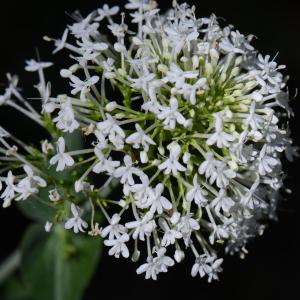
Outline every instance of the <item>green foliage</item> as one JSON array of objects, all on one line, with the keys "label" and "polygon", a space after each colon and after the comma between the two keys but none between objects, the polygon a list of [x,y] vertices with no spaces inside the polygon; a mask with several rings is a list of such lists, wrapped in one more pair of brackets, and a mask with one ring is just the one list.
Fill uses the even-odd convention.
[{"label": "green foliage", "polygon": [[81,149],[83,148],[84,140],[83,141],[83,136],[82,132],[76,131],[72,132],[74,133],[65,133],[64,136],[65,142],[68,149],[68,151],[72,151],[76,150]]},{"label": "green foliage", "polygon": [[22,255],[20,268],[14,276],[8,280],[0,293],[1,300],[75,300],[81,299],[82,294],[90,280],[98,264],[101,247],[101,241],[99,237],[92,237],[78,234],[76,235],[69,231],[64,230],[62,226],[56,226],[51,233],[45,233],[41,225],[32,225],[25,234],[21,246]]},{"label": "green foliage", "polygon": [[[27,217],[35,221],[39,222],[43,222],[49,221],[53,219],[57,211],[57,208],[46,198],[48,198],[48,193],[49,189],[47,187],[46,189],[42,189],[39,194],[40,195],[47,193],[46,197],[33,196],[29,198],[24,201],[18,202],[17,205],[21,212]],[[43,199],[47,199],[47,200],[43,200]]]}]

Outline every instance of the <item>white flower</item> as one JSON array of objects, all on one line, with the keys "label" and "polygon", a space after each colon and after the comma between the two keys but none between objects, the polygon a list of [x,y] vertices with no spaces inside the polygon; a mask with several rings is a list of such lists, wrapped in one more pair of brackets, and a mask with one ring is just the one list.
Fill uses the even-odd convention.
[{"label": "white flower", "polygon": [[79,93],[80,91],[80,98],[82,101],[86,100],[86,94],[90,92],[90,88],[94,85],[99,81],[99,76],[93,76],[85,81],[80,80],[79,78],[74,75],[73,74],[70,78],[71,82],[72,81],[70,84],[73,88],[73,90],[71,92],[72,95],[75,95]]},{"label": "white flower", "polygon": [[189,245],[192,232],[195,231],[199,230],[200,228],[199,222],[193,218],[192,219],[192,214],[188,214],[186,215],[181,217],[177,225],[178,230],[181,232],[186,246],[188,246]]},{"label": "white flower", "polygon": [[65,31],[64,31],[61,39],[55,40],[55,47],[56,47],[53,51],[52,53],[54,54],[60,51],[65,47],[69,32],[68,28],[67,30],[66,28]]},{"label": "white flower", "polygon": [[131,192],[134,193],[135,204],[136,204],[138,208],[148,208],[151,204],[151,202],[148,196],[148,194],[151,189],[151,188],[149,185],[149,178],[147,177],[145,177],[142,182],[143,183],[138,183],[131,186],[130,189]]},{"label": "white flower", "polygon": [[246,194],[241,197],[241,204],[252,210],[256,208],[260,203],[260,201],[255,197],[255,193],[260,183],[259,176],[255,182],[254,182],[252,186]]},{"label": "white flower", "polygon": [[213,153],[209,152],[208,151],[205,155],[205,161],[201,163],[198,169],[199,174],[203,175],[204,173],[206,178],[214,177],[218,166],[220,162],[214,159],[214,157]]},{"label": "white flower", "polygon": [[[197,30],[196,19],[190,15],[190,18],[186,18],[190,13],[185,13],[185,15],[179,23],[177,19],[172,22],[168,22],[163,28],[165,33],[166,33],[171,46],[172,46],[172,54],[175,56],[179,54],[184,47],[186,47],[186,50],[189,51],[191,50],[191,42],[197,40],[199,33]],[[183,4],[182,6],[185,6],[182,11],[186,11],[187,5]]]},{"label": "white flower", "polygon": [[236,177],[236,173],[231,169],[230,168],[226,168],[226,164],[220,161],[214,159],[214,157],[212,153],[209,152],[205,154],[205,156],[206,160],[200,165],[198,171],[201,174],[205,174],[206,179],[209,179],[209,183],[212,184],[215,182],[219,188],[226,187],[228,184],[230,179]]},{"label": "white flower", "polygon": [[182,237],[182,233],[178,231],[176,227],[172,228],[167,224],[166,220],[161,218],[159,221],[161,227],[164,231],[164,234],[161,241],[161,245],[164,247],[167,247],[175,243],[176,239],[181,239]]},{"label": "white flower", "polygon": [[277,71],[277,70],[282,69],[286,68],[284,67],[286,66],[282,65],[277,66],[277,64],[274,60],[270,61],[270,55],[266,55],[265,58],[260,54],[258,56],[258,61],[257,65],[262,71],[260,75],[262,79],[267,81],[268,82],[272,85],[280,85],[282,81],[282,74],[278,72]]},{"label": "white flower", "polygon": [[157,257],[155,257],[154,261],[156,265],[157,270],[160,272],[167,272],[167,268],[173,266],[175,263],[173,259],[168,256],[165,255],[166,251],[167,251],[166,248],[162,247],[161,248],[157,250]]},{"label": "white flower", "polygon": [[226,230],[226,225],[215,225],[217,226],[213,226],[213,229],[209,237],[209,241],[212,245],[215,243],[215,239],[217,236],[217,239],[223,241],[221,240],[228,239],[229,237],[229,233],[227,229]]},{"label": "white flower", "polygon": [[113,161],[111,157],[107,158],[102,152],[99,148],[96,147],[94,151],[99,161],[93,168],[93,172],[97,173],[98,174],[103,172],[107,172],[107,173],[112,175],[114,173],[115,169],[116,168],[120,166],[120,162],[118,161]]},{"label": "white flower", "polygon": [[185,125],[187,120],[184,117],[178,110],[178,101],[175,97],[171,97],[170,102],[170,106],[166,107],[162,106],[160,108],[160,112],[157,113],[157,117],[161,120],[164,120],[163,124],[167,126],[171,129],[175,129],[176,125],[176,122],[181,125]]},{"label": "white flower", "polygon": [[58,123],[56,124],[57,128],[58,128],[64,132],[69,132],[71,133],[79,127],[79,123],[76,121],[74,113],[71,102],[71,99],[67,99],[61,106],[61,110],[59,112],[57,117],[53,119],[53,122]]},{"label": "white flower", "polygon": [[137,149],[141,146],[146,150],[148,150],[149,146],[149,144],[154,145],[155,145],[155,142],[148,136],[144,132],[139,124],[135,124],[135,129],[136,127],[137,132],[132,133],[131,135],[126,138],[126,143],[134,145],[133,146],[133,148]]},{"label": "white flower", "polygon": [[138,220],[129,222],[125,224],[126,228],[130,229],[134,229],[132,236],[134,240],[138,239],[142,241],[146,240],[145,239],[145,236],[150,236],[152,232],[156,227],[156,223],[153,219],[153,214],[149,212],[143,216],[142,220]]},{"label": "white flower", "polygon": [[13,76],[9,73],[7,73],[6,76],[8,80],[8,87],[5,89],[4,94],[0,95],[0,106],[2,105],[6,105],[9,100],[11,100],[11,99],[14,94],[17,98],[20,96],[17,85],[18,85],[18,76],[14,75]]},{"label": "white flower", "polygon": [[273,168],[278,164],[278,160],[268,155],[266,155],[266,146],[265,144],[260,153],[260,155],[258,161],[258,170],[260,175],[265,175],[272,172]]},{"label": "white flower", "polygon": [[115,170],[113,175],[117,178],[121,178],[120,182],[123,184],[128,184],[131,186],[135,184],[135,179],[134,181],[133,175],[134,175],[138,176],[141,181],[144,175],[144,174],[140,169],[133,167],[133,163],[131,157],[128,155],[126,155],[123,160],[124,160],[124,166],[121,166]]},{"label": "white flower", "polygon": [[193,179],[193,186],[191,187],[186,195],[186,200],[190,202],[191,202],[194,200],[197,205],[201,206],[205,206],[208,200],[204,197],[208,195],[207,191],[203,190],[200,186],[198,182],[198,179],[197,174],[196,174]]},{"label": "white flower", "polygon": [[3,206],[4,208],[10,206],[11,201],[15,196],[15,183],[14,185],[15,176],[11,173],[13,172],[9,171],[7,176],[5,180],[6,187],[5,189],[1,195],[1,197],[4,201]]},{"label": "white flower", "polygon": [[39,71],[43,69],[47,68],[53,65],[53,63],[49,62],[37,62],[36,60],[32,59],[27,61],[26,60],[26,65],[25,70],[29,72],[34,72]]},{"label": "white flower", "polygon": [[215,180],[216,182],[216,183],[219,188],[226,187],[229,183],[230,179],[235,178],[236,176],[236,172],[231,169],[226,167],[226,164],[222,163],[220,163],[216,173],[215,172],[211,178],[210,176],[210,181],[211,185]]},{"label": "white flower", "polygon": [[137,77],[139,78],[134,78],[130,79],[132,82],[131,86],[136,89],[140,89],[147,93],[149,93],[149,87],[151,83],[152,82],[153,82],[156,76],[156,75],[152,73],[149,73],[143,76]]},{"label": "white flower", "polygon": [[197,101],[196,98],[196,94],[201,90],[205,91],[206,90],[208,89],[207,80],[206,78],[200,78],[196,83],[192,84],[185,83],[176,91],[179,93],[183,95],[186,100],[190,101],[191,104],[195,105]]},{"label": "white flower", "polygon": [[110,114],[106,114],[107,119],[101,122],[97,123],[97,128],[104,136],[108,136],[110,142],[119,150],[123,148],[124,144],[125,133],[124,132],[120,126],[118,125],[118,121],[113,118]]},{"label": "white flower", "polygon": [[157,211],[158,214],[162,214],[163,212],[163,210],[170,210],[172,209],[172,205],[170,201],[162,195],[164,188],[163,184],[160,183],[156,185],[157,186],[153,189],[149,189],[148,192],[148,199],[151,213],[155,213]]},{"label": "white flower", "polygon": [[145,278],[148,279],[152,278],[153,280],[157,280],[157,275],[159,272],[152,256],[151,256],[147,258],[147,262],[141,265],[136,271],[136,273],[140,275],[140,274],[145,273]]},{"label": "white flower", "polygon": [[166,231],[165,232],[162,239],[161,244],[162,246],[166,247],[170,245],[175,243],[176,239],[178,239],[182,238],[182,234],[178,231],[174,229],[170,229]]},{"label": "white flower", "polygon": [[36,187],[46,187],[47,184],[45,180],[38,176],[34,175],[33,171],[31,167],[27,165],[26,164],[23,168],[27,175],[27,177],[23,178],[24,179],[20,180],[15,189],[16,192],[20,194],[16,199],[17,200],[25,200],[30,196],[38,192],[38,188]]},{"label": "white flower", "polygon": [[155,93],[156,88],[160,85],[156,85],[154,84],[149,86],[149,99],[142,104],[141,109],[142,109],[147,112],[149,111],[155,113],[156,115],[160,113],[161,111],[162,106],[160,104],[157,100],[156,97],[156,91]]},{"label": "white flower", "polygon": [[41,90],[43,102],[42,107],[42,113],[46,112],[47,113],[51,113],[56,109],[57,105],[55,99],[51,98],[50,99],[51,89],[51,85],[49,82],[46,87],[42,92]]},{"label": "white flower", "polygon": [[107,4],[104,4],[102,8],[97,10],[99,16],[96,19],[95,17],[95,21],[101,21],[105,18],[108,18],[115,15],[119,12],[119,6],[114,6],[110,8]]},{"label": "white flower", "polygon": [[224,259],[218,259],[214,256],[209,256],[206,254],[204,254],[196,258],[196,261],[192,268],[191,274],[194,278],[199,272],[199,274],[202,279],[204,276],[208,276],[208,282],[211,282],[212,279],[218,279],[218,277],[217,273],[221,271],[220,265],[222,264],[223,260]]},{"label": "white flower", "polygon": [[101,62],[101,66],[102,65],[104,70],[103,71],[103,76],[107,79],[111,79],[115,77],[116,76],[114,72],[114,63],[115,63],[114,59],[110,58],[108,58],[108,59]]},{"label": "white flower", "polygon": [[218,195],[210,204],[211,208],[212,207],[218,214],[222,208],[223,212],[228,213],[230,210],[235,204],[235,203],[230,197],[226,196],[226,190],[225,190],[221,188]]},{"label": "white flower", "polygon": [[247,161],[249,161],[253,160],[254,151],[253,150],[253,146],[246,146],[245,143],[247,140],[249,136],[249,132],[246,130],[240,134],[239,140],[236,143],[232,145],[232,151],[236,156],[238,161],[239,161],[242,163],[247,163]]},{"label": "white flower", "polygon": [[148,20],[150,19],[159,12],[159,9],[155,9],[145,12],[141,12],[137,11],[133,13],[130,14],[130,15],[132,18],[131,22],[134,23],[139,23],[143,21],[144,20]]},{"label": "white flower", "polygon": [[219,279],[218,274],[218,273],[222,271],[221,264],[223,263],[223,259],[221,257],[220,259],[216,259],[211,266],[212,267],[212,271],[208,274],[208,280],[209,284],[212,280],[217,280]]},{"label": "white flower", "polygon": [[195,277],[199,272],[200,277],[202,278],[206,275],[210,274],[212,271],[211,263],[215,260],[215,257],[211,256],[206,256],[208,255],[204,254],[196,258],[195,264],[193,265],[191,273],[192,277]]},{"label": "white flower", "polygon": [[170,154],[169,158],[159,165],[159,169],[162,170],[164,170],[164,174],[168,175],[168,174],[172,173],[174,176],[178,175],[178,171],[180,172],[184,172],[186,169],[187,168],[180,164],[178,160],[180,155],[181,149],[178,143],[173,143],[168,146],[170,153]]},{"label": "white flower", "polygon": [[103,229],[102,228],[101,235],[104,239],[106,236],[110,236],[108,238],[109,240],[113,240],[116,236],[116,238],[123,234],[124,233],[126,233],[126,227],[121,224],[119,224],[121,218],[120,218],[119,214],[115,214],[111,217],[110,224]]},{"label": "white flower", "polygon": [[139,10],[139,9],[144,10],[148,10],[152,8],[152,7],[149,0],[129,0],[127,4],[125,6],[126,9]]},{"label": "white flower", "polygon": [[111,30],[112,34],[119,38],[124,38],[125,36],[126,31],[127,33],[128,26],[125,24],[118,24],[114,23],[110,25],[108,25],[108,29]]},{"label": "white flower", "polygon": [[19,99],[20,99],[20,95],[18,87],[18,82],[19,80],[17,75],[12,75],[9,73],[6,74],[6,75],[8,82],[8,87],[5,89],[4,94],[0,95],[0,106],[2,105],[6,105],[9,100],[11,100],[12,97],[15,96]]},{"label": "white flower", "polygon": [[229,27],[224,28],[224,30],[226,36],[222,39],[221,40],[220,44],[220,48],[223,52],[228,53],[233,53],[244,54],[245,52],[250,50],[251,51],[255,49],[249,44],[249,43],[246,39],[244,35],[243,35],[238,31],[230,31]]},{"label": "white flower", "polygon": [[97,148],[101,150],[103,150],[107,148],[108,148],[108,140],[107,140],[105,135],[99,130],[97,129],[95,130],[92,128],[94,134],[97,138],[97,142],[95,144],[95,148]]},{"label": "white flower", "polygon": [[74,160],[69,154],[65,153],[65,141],[63,137],[60,137],[57,142],[57,154],[51,158],[49,162],[51,164],[49,165],[54,165],[58,163],[56,170],[57,171],[63,171],[67,165],[69,167],[72,166],[74,164]]},{"label": "white flower", "polygon": [[149,145],[155,145],[156,143],[147,135],[145,133],[139,124],[135,124],[136,132],[133,133],[126,138],[125,142],[128,144],[132,144],[132,147],[136,149],[140,148],[140,146],[142,146],[144,151],[141,151],[140,154],[140,158],[142,163],[144,163],[148,162],[148,158],[147,153],[149,149]]},{"label": "white flower", "polygon": [[198,71],[183,71],[177,64],[173,63],[170,65],[170,69],[171,70],[167,71],[166,76],[163,80],[166,82],[168,82],[175,83],[175,87],[178,89],[182,88],[185,82],[185,79],[194,79],[198,77],[199,75]]},{"label": "white flower", "polygon": [[85,18],[80,20],[80,21],[73,24],[69,26],[69,28],[72,34],[78,39],[83,39],[83,38],[87,39],[91,37],[96,37],[99,33],[98,31],[99,23],[91,23],[91,22],[93,18],[93,13],[91,13]]},{"label": "white flower", "polygon": [[92,60],[93,60],[97,61],[97,57],[99,56],[102,51],[104,51],[108,49],[108,45],[106,43],[100,42],[93,42],[89,40],[85,39],[83,39],[82,42],[78,42],[76,43],[80,46],[80,50],[82,53],[82,58],[87,61]]},{"label": "white flower", "polygon": [[161,273],[162,272],[167,272],[167,268],[172,266],[175,264],[173,259],[165,255],[166,249],[166,248],[161,247],[157,252],[157,256],[153,258],[152,256],[147,258],[147,263],[146,263],[142,265],[136,270],[137,274],[139,274],[146,273],[145,278],[148,279],[152,278],[154,280],[158,279],[157,278],[157,274]]},{"label": "white flower", "polygon": [[125,258],[128,258],[129,256],[129,251],[125,243],[129,240],[129,238],[128,234],[124,233],[124,234],[120,236],[115,239],[111,240],[105,240],[104,243],[106,246],[113,247],[108,251],[109,255],[114,256],[117,258],[119,258],[121,253],[121,255]]},{"label": "white flower", "polygon": [[255,101],[253,101],[250,107],[248,116],[247,117],[244,121],[244,126],[245,124],[246,128],[250,125],[253,131],[257,132],[259,130],[263,128],[264,118],[261,116],[255,113],[255,108],[256,104]]},{"label": "white flower", "polygon": [[212,134],[207,141],[208,146],[209,145],[213,145],[216,144],[218,148],[229,147],[230,147],[230,142],[234,141],[235,139],[235,137],[223,131],[223,120],[220,114],[218,113],[217,113],[214,115],[215,119],[215,133]]},{"label": "white flower", "polygon": [[65,224],[65,229],[73,229],[74,233],[83,232],[85,232],[85,230],[88,226],[88,225],[85,221],[80,218],[78,211],[78,207],[73,203],[71,205],[71,211],[73,215],[73,217],[68,219]]}]

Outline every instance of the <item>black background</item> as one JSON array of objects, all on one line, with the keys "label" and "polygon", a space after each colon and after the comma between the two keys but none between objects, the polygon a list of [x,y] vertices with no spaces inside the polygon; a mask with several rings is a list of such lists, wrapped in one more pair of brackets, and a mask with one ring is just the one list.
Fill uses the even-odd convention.
[{"label": "black background", "polygon": [[[189,299],[245,299],[294,299],[298,293],[299,275],[299,251],[296,245],[299,241],[299,226],[297,206],[300,194],[298,180],[299,160],[289,166],[287,184],[294,192],[280,205],[278,223],[272,223],[263,236],[257,239],[249,245],[249,254],[245,260],[241,260],[237,257],[226,257],[222,274],[219,282],[208,284],[199,278],[191,279],[190,274],[192,262],[188,259],[183,263],[171,269],[169,273],[160,275],[157,282],[147,281],[135,273],[136,265],[129,261],[113,259],[104,253],[96,275],[85,293],[84,300],[109,299],[180,299],[184,298]],[[5,83],[5,72],[18,73],[27,96],[32,94],[32,76],[24,71],[24,61],[35,56],[35,48],[39,49],[42,59],[50,60],[51,47],[41,39],[44,34],[58,38],[67,24],[73,22],[64,12],[71,13],[78,8],[84,15],[106,3],[123,5],[125,1],[99,0],[72,0],[50,1],[16,0],[0,1],[0,84]],[[289,87],[292,95],[300,84],[300,6],[297,1],[281,1],[277,3],[273,1],[206,1],[186,0],[190,4],[196,4],[198,16],[207,16],[214,13],[225,18],[227,22],[233,24],[244,34],[252,33],[258,37],[254,44],[263,53],[273,56],[279,51],[277,62],[287,65],[286,73],[290,75]],[[14,207],[5,210],[0,208],[0,242],[1,260],[17,246],[28,222]],[[1,106],[0,113],[0,124],[8,128],[28,142],[34,140],[38,141],[44,134],[32,122],[25,120],[21,115]],[[299,98],[294,101],[295,117],[291,123],[294,138],[299,145],[299,135],[297,131],[300,124],[300,107]],[[68,66],[64,61],[66,56],[59,53],[54,60],[63,67]],[[171,5],[171,0],[159,0],[161,9]],[[49,70],[49,80],[57,75],[58,70]],[[58,82],[58,89],[62,89],[64,85]]]}]

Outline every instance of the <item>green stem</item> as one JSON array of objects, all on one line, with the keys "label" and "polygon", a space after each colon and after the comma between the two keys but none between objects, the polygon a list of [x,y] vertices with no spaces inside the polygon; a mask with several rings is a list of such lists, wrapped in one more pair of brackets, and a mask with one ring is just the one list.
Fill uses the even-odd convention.
[{"label": "green stem", "polygon": [[8,257],[1,263],[0,268],[0,285],[11,275],[13,274],[15,270],[19,267],[21,260],[21,252],[17,249]]}]

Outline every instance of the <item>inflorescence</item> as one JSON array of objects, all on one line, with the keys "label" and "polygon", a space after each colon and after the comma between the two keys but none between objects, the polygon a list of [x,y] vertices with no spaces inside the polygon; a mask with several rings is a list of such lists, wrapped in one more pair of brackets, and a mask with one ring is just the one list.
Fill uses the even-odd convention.
[{"label": "inflorescence", "polygon": [[[297,148],[292,145],[287,121],[293,113],[289,105],[289,96],[285,78],[280,71],[285,66],[279,65],[268,55],[262,56],[251,44],[254,35],[244,36],[231,25],[222,28],[215,15],[205,18],[195,18],[195,8],[185,4],[179,5],[174,1],[173,8],[161,15],[154,0],[129,0],[125,7],[130,13],[120,12],[120,8],[106,5],[84,18],[78,14],[74,15],[75,23],[67,27],[61,39],[44,38],[55,45],[54,53],[64,49],[69,50],[75,63],[69,67],[60,68],[60,76],[70,82],[71,90],[61,95],[52,95],[56,85],[47,82],[43,71],[53,64],[32,59],[26,62],[26,71],[38,73],[39,81],[36,86],[42,103],[41,113],[19,93],[17,76],[7,75],[9,85],[0,97],[0,105],[13,107],[45,128],[49,134],[48,140],[43,140],[40,148],[25,144],[0,126],[0,195],[6,208],[14,201],[25,201],[31,197],[37,201],[42,201],[40,194],[46,190],[49,197],[47,201],[57,209],[55,216],[44,225],[47,232],[59,223],[76,233],[87,231],[91,236],[102,235],[110,255],[142,261],[137,269],[138,274],[145,273],[146,278],[156,279],[158,274],[183,260],[189,249],[196,259],[191,271],[191,276],[207,277],[208,281],[218,278],[223,259],[218,256],[222,247],[230,254],[238,253],[244,257],[248,240],[264,231],[266,220],[276,218],[276,208],[283,184],[282,157],[284,153],[290,162],[297,153]],[[84,135],[87,142],[79,149],[68,151],[65,135]],[[120,183],[123,192],[117,200],[108,199],[109,191]],[[104,215],[108,224],[101,227],[93,218],[98,209]],[[71,185],[58,175],[70,171]],[[134,24],[129,27],[126,23],[127,18]]]}]

